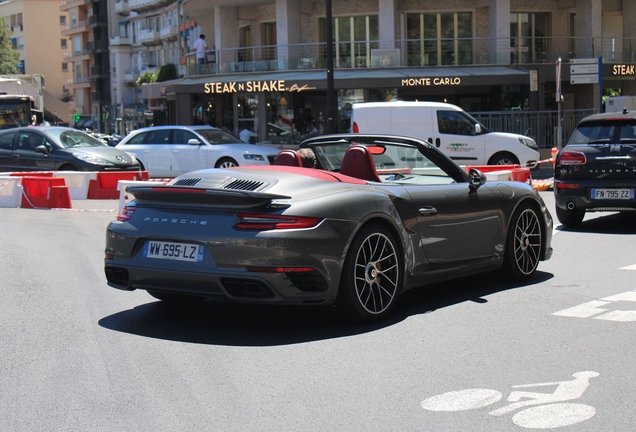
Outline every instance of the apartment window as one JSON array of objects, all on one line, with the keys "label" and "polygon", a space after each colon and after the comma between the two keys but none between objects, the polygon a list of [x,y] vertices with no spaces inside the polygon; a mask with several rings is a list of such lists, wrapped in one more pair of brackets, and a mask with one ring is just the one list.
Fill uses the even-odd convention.
[{"label": "apartment window", "polygon": [[[371,50],[378,48],[379,30],[378,19],[378,15],[369,15],[367,16],[343,17],[334,17],[332,27],[334,46],[334,67],[357,67],[370,65]],[[325,20],[321,19],[320,27],[321,35],[321,41],[325,41]]]},{"label": "apartment window", "polygon": [[245,49],[238,49],[238,61],[249,61],[253,60],[252,50],[247,47],[251,47],[251,31],[250,26],[244,26],[239,31],[239,46]]},{"label": "apartment window", "polygon": [[71,27],[73,27],[77,25],[77,11],[71,11],[70,14],[70,23]]},{"label": "apartment window", "polygon": [[23,50],[24,48],[24,37],[18,37],[17,40],[17,49],[19,50]]},{"label": "apartment window", "polygon": [[68,63],[64,62],[62,64],[62,72],[68,72],[69,68],[68,70]]},{"label": "apartment window", "polygon": [[75,36],[73,39],[73,50],[74,54],[79,54],[82,50],[82,41],[81,36]]},{"label": "apartment window", "polygon": [[262,27],[262,45],[264,45],[262,56],[263,60],[272,60],[276,59],[276,50],[277,40],[276,27],[276,23],[264,23]]},{"label": "apartment window", "polygon": [[541,63],[547,60],[548,43],[549,13],[511,13],[510,18],[510,31],[511,61],[514,63]]},{"label": "apartment window", "polygon": [[75,69],[74,79],[79,80],[82,78],[82,68],[81,64],[76,64],[74,69]]},{"label": "apartment window", "polygon": [[66,38],[62,38],[61,41],[61,48],[63,49],[67,49],[68,45],[68,39]]},{"label": "apartment window", "polygon": [[64,26],[67,24],[67,20],[66,18],[68,17],[64,16],[61,16],[59,17],[60,25]]},{"label": "apartment window", "polygon": [[454,13],[411,13],[406,15],[407,47],[407,64],[413,66],[469,64],[473,63],[472,44],[472,12],[456,12]]}]

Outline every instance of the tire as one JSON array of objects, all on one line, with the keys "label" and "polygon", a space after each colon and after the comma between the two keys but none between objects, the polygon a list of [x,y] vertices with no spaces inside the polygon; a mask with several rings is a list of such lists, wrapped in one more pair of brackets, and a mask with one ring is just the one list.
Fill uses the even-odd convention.
[{"label": "tire", "polygon": [[515,165],[519,164],[519,161],[513,154],[506,152],[496,154],[489,160],[488,165]]},{"label": "tire", "polygon": [[571,210],[563,209],[557,206],[556,211],[557,218],[562,225],[569,227],[574,227],[580,225],[584,218],[585,214],[584,210],[577,209]]},{"label": "tire", "polygon": [[368,323],[383,320],[393,308],[401,291],[401,262],[398,245],[393,236],[387,229],[379,225],[370,225],[362,229],[356,236],[349,249],[345,262],[336,304],[336,308],[343,317],[351,321]]},{"label": "tire", "polygon": [[543,244],[542,229],[542,223],[537,211],[532,206],[525,204],[520,207],[515,213],[509,225],[509,230],[507,235],[506,246],[504,257],[504,262],[501,271],[506,278],[517,281],[525,280],[531,277],[535,272],[539,263]]},{"label": "tire", "polygon": [[237,167],[239,166],[237,162],[233,159],[228,157],[224,157],[217,161],[215,168],[226,168]]},{"label": "tire", "polygon": [[204,301],[206,298],[202,297],[174,294],[161,292],[159,291],[147,290],[148,294],[157,299],[163,301],[167,303],[181,304],[188,303],[198,303]]},{"label": "tire", "polygon": [[138,159],[137,159],[139,166],[139,171],[145,171],[145,168],[142,162]]}]

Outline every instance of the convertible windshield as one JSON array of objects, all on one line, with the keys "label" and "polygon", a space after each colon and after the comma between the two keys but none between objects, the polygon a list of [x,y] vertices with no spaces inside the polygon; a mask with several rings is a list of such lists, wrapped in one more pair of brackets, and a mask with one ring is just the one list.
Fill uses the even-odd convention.
[{"label": "convertible windshield", "polygon": [[[440,184],[452,183],[456,181],[452,173],[449,173],[422,153],[416,147],[386,143],[374,143],[372,144],[362,144],[368,149],[373,161],[373,165],[380,181],[384,182]],[[361,145],[361,143],[338,143],[340,144],[312,145],[319,166],[329,171],[346,173],[341,170],[345,154],[352,145]]]},{"label": "convertible windshield", "polygon": [[84,132],[65,129],[55,129],[54,128],[46,130],[46,134],[54,140],[58,144],[65,148],[90,147],[100,146],[103,147],[107,145],[101,141],[92,137]]}]

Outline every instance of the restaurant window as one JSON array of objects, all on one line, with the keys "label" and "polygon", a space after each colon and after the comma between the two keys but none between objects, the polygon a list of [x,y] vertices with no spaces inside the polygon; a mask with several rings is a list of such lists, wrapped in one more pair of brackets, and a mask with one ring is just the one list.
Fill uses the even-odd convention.
[{"label": "restaurant window", "polygon": [[409,66],[463,65],[473,63],[472,34],[472,12],[456,12],[454,13],[410,13],[406,15],[407,45],[407,62]]},{"label": "restaurant window", "polygon": [[[334,46],[334,68],[367,67],[371,65],[371,50],[378,48],[379,30],[378,15],[366,15],[368,16],[340,17],[333,18],[332,30]],[[320,37],[322,42],[326,41],[325,34],[325,19],[320,19]]]},{"label": "restaurant window", "polygon": [[547,61],[549,17],[549,13],[511,13],[510,18],[510,29],[511,63],[542,63]]}]

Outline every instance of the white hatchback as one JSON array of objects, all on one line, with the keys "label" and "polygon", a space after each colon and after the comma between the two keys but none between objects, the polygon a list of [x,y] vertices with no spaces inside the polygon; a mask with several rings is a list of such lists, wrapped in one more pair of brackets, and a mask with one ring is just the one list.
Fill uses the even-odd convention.
[{"label": "white hatchback", "polygon": [[272,165],[278,153],[278,149],[270,147],[244,143],[232,135],[217,128],[209,126],[183,126],[174,125],[143,128],[133,131],[124,138],[115,147],[137,156],[141,169],[148,171],[151,177],[162,177],[171,178],[189,172],[201,169],[250,165]]}]

